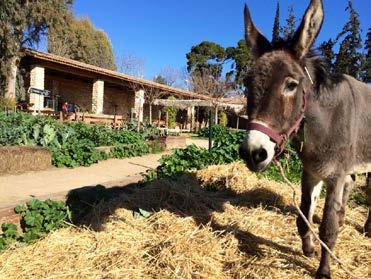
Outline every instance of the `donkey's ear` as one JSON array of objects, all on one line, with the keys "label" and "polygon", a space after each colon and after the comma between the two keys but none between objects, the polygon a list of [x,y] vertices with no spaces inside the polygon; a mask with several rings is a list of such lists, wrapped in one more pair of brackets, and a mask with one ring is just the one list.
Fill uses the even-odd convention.
[{"label": "donkey's ear", "polygon": [[251,18],[249,10],[247,6],[245,4],[244,11],[245,33],[245,39],[247,43],[251,48],[255,57],[256,58],[257,58],[263,54],[271,49],[271,45],[270,43],[261,33],[255,26]]},{"label": "donkey's ear", "polygon": [[299,59],[303,58],[308,52],[313,44],[321,28],[322,22],[324,17],[322,0],[311,0],[309,7],[308,7],[300,25],[294,36],[293,41],[293,49],[296,55]]}]

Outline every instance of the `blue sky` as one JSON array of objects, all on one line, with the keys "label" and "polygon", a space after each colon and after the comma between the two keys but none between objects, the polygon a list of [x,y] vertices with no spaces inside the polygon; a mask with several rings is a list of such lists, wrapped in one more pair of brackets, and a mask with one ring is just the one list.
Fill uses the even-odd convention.
[{"label": "blue sky", "polygon": [[[168,65],[177,68],[184,68],[186,64],[186,54],[192,46],[206,40],[213,41],[224,46],[234,46],[243,36],[243,18],[242,14],[244,3],[248,4],[254,21],[260,30],[270,39],[277,0],[183,0],[159,0],[155,1],[145,0],[89,0],[75,0],[74,7],[74,13],[79,17],[88,16],[97,28],[104,30],[110,38],[116,55],[123,55],[128,54],[140,57],[145,60],[145,77],[150,79]],[[335,37],[341,30],[349,15],[345,11],[347,0],[324,0],[325,20],[321,32],[316,43]],[[371,0],[353,0],[353,5],[359,14],[364,38],[368,28],[371,27]],[[310,0],[280,0],[281,18],[281,24],[285,21],[288,6],[293,4],[296,15],[300,20]]]}]

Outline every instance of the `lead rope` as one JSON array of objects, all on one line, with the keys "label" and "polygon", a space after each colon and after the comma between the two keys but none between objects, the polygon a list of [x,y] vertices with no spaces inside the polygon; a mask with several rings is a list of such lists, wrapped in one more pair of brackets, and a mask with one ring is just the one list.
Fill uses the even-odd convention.
[{"label": "lead rope", "polygon": [[285,174],[284,170],[282,166],[278,160],[275,160],[275,163],[279,169],[282,177],[284,180],[292,190],[293,192],[293,201],[294,205],[300,216],[304,221],[313,235],[314,237],[329,254],[350,277],[357,279],[362,279],[362,277],[360,277],[351,272],[350,270],[346,268],[344,263],[335,255],[332,252],[329,248],[319,237],[312,227],[310,223],[306,217],[301,210],[296,201],[296,196],[297,194],[294,186],[288,179]]}]

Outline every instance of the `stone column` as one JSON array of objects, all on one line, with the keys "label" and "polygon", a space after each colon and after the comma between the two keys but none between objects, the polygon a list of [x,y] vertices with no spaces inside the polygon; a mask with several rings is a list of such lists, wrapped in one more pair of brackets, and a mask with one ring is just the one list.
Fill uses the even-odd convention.
[{"label": "stone column", "polygon": [[137,120],[140,122],[143,122],[143,114],[144,96],[144,89],[143,91],[142,89],[135,92],[135,108]]},{"label": "stone column", "polygon": [[96,80],[93,84],[92,97],[92,112],[95,114],[101,114],[103,113],[104,95],[104,81],[100,80]]},{"label": "stone column", "polygon": [[187,129],[190,129],[192,131],[194,127],[195,121],[195,117],[194,119],[195,113],[195,107],[193,106],[187,108]]},{"label": "stone column", "polygon": [[[30,73],[30,87],[31,87],[39,89],[44,90],[45,72],[45,68],[43,67],[37,66],[33,66]],[[29,100],[33,105],[30,109],[36,110],[43,109],[44,107],[44,96],[42,95],[37,94],[33,93],[30,93]]]}]

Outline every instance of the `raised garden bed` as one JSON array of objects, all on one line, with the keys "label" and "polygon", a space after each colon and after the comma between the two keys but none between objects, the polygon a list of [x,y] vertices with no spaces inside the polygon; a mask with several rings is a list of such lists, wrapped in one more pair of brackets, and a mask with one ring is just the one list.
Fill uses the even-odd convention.
[{"label": "raised garden bed", "polygon": [[181,148],[186,146],[186,138],[188,137],[182,136],[169,136],[165,137],[161,137],[157,140],[162,143],[163,143],[167,151],[175,148]]}]

